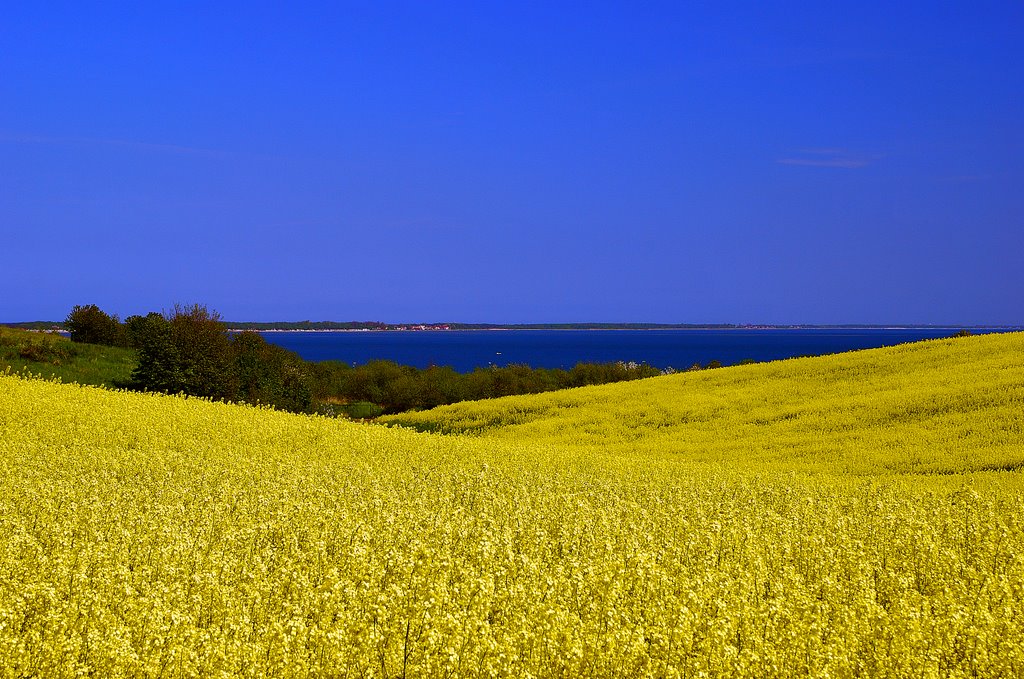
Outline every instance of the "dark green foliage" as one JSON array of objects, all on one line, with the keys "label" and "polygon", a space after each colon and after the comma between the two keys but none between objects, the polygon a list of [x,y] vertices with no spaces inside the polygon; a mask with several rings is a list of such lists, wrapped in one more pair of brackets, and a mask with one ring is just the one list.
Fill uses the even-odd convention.
[{"label": "dark green foliage", "polygon": [[79,306],[75,305],[63,325],[70,334],[72,342],[95,344],[110,346],[126,346],[123,327],[116,316],[110,316],[94,305]]},{"label": "dark green foliage", "polygon": [[371,419],[380,416],[384,412],[382,408],[373,403],[365,401],[359,401],[345,405],[343,411],[349,418],[356,419]]},{"label": "dark green foliage", "polygon": [[145,317],[133,316],[126,320],[127,334],[133,346],[138,350],[139,362],[131,377],[131,385],[138,389],[168,393],[178,393],[186,390],[186,383],[180,353],[174,339],[171,323],[164,315],[152,311]]},{"label": "dark green foliage", "polygon": [[144,317],[132,316],[126,320],[125,334],[129,343],[139,349],[139,363],[132,375],[132,388],[169,393],[184,393],[189,395],[266,405],[295,412],[309,412],[313,405],[309,366],[297,354],[268,343],[256,333],[244,332],[232,337],[218,315],[200,304],[187,307],[176,305],[169,314],[151,313]]},{"label": "dark green foliage", "polygon": [[234,382],[232,386],[231,398],[249,403],[269,405],[281,409],[297,412],[308,412],[313,404],[308,365],[297,354],[266,342],[260,335],[250,330],[235,336],[231,341]]},{"label": "dark green foliage", "polygon": [[424,406],[417,389],[417,369],[384,360],[370,362],[363,366],[346,371],[343,392],[336,394],[352,401],[368,401],[379,405],[388,412],[398,412]]},{"label": "dark green foliage", "polygon": [[118,329],[118,341],[138,350],[138,363],[127,385],[135,389],[197,396],[266,405],[295,412],[341,413],[356,418],[371,418],[380,414],[430,408],[455,402],[546,391],[648,377],[662,374],[657,368],[637,363],[578,364],[571,369],[533,369],[526,365],[492,366],[461,375],[449,367],[430,366],[426,371],[388,361],[375,361],[354,368],[340,362],[307,363],[296,354],[269,343],[253,331],[230,334],[218,314],[201,305],[175,306],[171,312],[129,317],[123,325],[94,306],[75,308],[68,320],[82,321],[82,327],[105,328],[109,339],[111,323]]},{"label": "dark green foliage", "polygon": [[126,318],[124,324],[125,328],[124,333],[127,346],[137,349],[140,348],[148,331],[148,324],[151,316],[163,316],[152,311],[151,313],[146,316],[133,315]]},{"label": "dark green foliage", "polygon": [[185,307],[176,305],[169,314],[150,313],[144,317],[132,316],[126,322],[126,335],[129,342],[139,350],[139,364],[133,375],[133,386],[140,389],[169,393],[185,393],[190,395],[219,399],[230,399],[234,394],[233,354],[230,339],[217,314],[200,305]]},{"label": "dark green foliage", "polygon": [[570,370],[556,369],[533,369],[526,365],[479,368],[469,374],[461,374],[449,367],[432,366],[424,370],[387,361],[374,361],[354,368],[339,362],[322,362],[310,366],[316,399],[336,403],[368,402],[378,405],[386,414],[418,409],[425,409],[465,400],[474,400],[529,393],[537,393],[559,389],[635,379],[660,375],[661,371],[648,365],[635,363],[579,364]]},{"label": "dark green foliage", "polygon": [[139,352],[139,364],[133,375],[133,386],[140,389],[168,393],[179,393],[212,398],[228,398],[231,391],[231,364],[230,341],[217,316],[200,305],[187,308],[176,305],[171,313],[165,315],[153,312],[144,317],[130,317],[127,322],[126,335]]},{"label": "dark green foliage", "polygon": [[432,366],[420,373],[420,390],[423,407],[428,408],[436,406],[465,400],[470,392],[464,382],[464,377],[448,366]]},{"label": "dark green foliage", "polygon": [[196,396],[228,399],[232,397],[231,373],[232,361],[231,341],[218,314],[210,311],[204,306],[196,304],[190,307],[175,306],[169,316],[171,335],[181,369],[185,392]]}]

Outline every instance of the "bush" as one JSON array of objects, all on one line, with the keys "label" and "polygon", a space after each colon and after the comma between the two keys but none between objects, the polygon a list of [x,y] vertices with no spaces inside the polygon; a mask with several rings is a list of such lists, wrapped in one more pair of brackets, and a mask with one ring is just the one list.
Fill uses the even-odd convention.
[{"label": "bush", "polygon": [[126,322],[128,337],[139,353],[139,362],[131,377],[131,386],[138,389],[168,393],[179,393],[187,389],[179,351],[175,343],[170,322],[163,314],[152,312],[145,317],[137,316],[130,317]]},{"label": "bush", "polygon": [[232,380],[230,342],[219,316],[199,304],[188,308],[176,304],[171,313],[164,315],[153,312],[142,318],[130,317],[126,334],[139,349],[139,364],[132,376],[134,386],[141,389],[171,393],[183,392],[190,395],[213,398],[230,398],[232,394]]},{"label": "bush", "polygon": [[116,316],[110,316],[94,305],[79,306],[75,305],[64,323],[64,327],[70,334],[70,339],[74,342],[104,345],[109,346],[126,346],[124,328]]},{"label": "bush", "polygon": [[209,311],[205,306],[197,304],[188,307],[175,305],[169,317],[174,345],[179,353],[186,394],[212,398],[230,398],[232,394],[230,369],[232,361],[230,339],[218,313]]},{"label": "bush", "polygon": [[360,401],[352,403],[340,407],[349,418],[356,419],[370,419],[375,418],[383,414],[384,409],[373,403],[366,401]]},{"label": "bush", "polygon": [[19,357],[23,359],[35,362],[49,363],[55,365],[60,365],[71,358],[75,355],[75,351],[72,347],[59,344],[52,342],[44,342],[40,343],[29,343],[22,346],[19,351]]},{"label": "bush", "polygon": [[231,338],[218,314],[200,305],[184,307],[177,304],[169,314],[151,313],[144,317],[132,316],[126,320],[125,333],[128,342],[139,350],[139,365],[132,374],[132,387],[143,390],[187,394],[197,396],[266,405],[295,412],[310,412],[313,404],[312,380],[308,364],[296,354],[268,343],[255,332],[245,332]]},{"label": "bush", "polygon": [[231,339],[233,382],[230,391],[230,398],[256,404],[262,404],[295,412],[308,412],[312,407],[311,377],[306,363],[297,354],[266,342],[257,332],[245,331]]}]

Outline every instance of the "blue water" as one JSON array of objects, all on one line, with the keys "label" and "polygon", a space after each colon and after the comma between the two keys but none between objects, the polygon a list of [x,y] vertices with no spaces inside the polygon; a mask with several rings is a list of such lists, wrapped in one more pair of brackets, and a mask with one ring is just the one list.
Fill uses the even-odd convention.
[{"label": "blue water", "polygon": [[616,330],[385,331],[341,332],[280,332],[262,333],[267,340],[293,351],[310,361],[336,360],[358,365],[381,358],[426,369],[429,365],[450,366],[463,373],[487,365],[527,364],[533,367],[570,368],[578,362],[634,361],[662,368],[684,369],[696,363],[706,364],[715,359],[727,366],[749,358],[759,362],[805,355],[817,355],[900,344],[907,342],[953,335],[957,329],[854,329]]}]

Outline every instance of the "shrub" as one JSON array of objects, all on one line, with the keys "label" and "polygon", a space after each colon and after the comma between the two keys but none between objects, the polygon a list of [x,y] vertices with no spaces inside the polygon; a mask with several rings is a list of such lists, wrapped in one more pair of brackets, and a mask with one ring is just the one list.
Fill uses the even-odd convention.
[{"label": "shrub", "polygon": [[378,417],[384,413],[384,409],[373,403],[366,401],[359,401],[352,403],[342,406],[343,411],[349,418],[356,419],[370,419]]},{"label": "shrub", "polygon": [[92,304],[84,306],[75,305],[64,323],[65,329],[70,333],[70,337],[73,342],[86,343],[113,346],[126,346],[124,328],[116,316],[109,316],[97,306]]},{"label": "shrub", "polygon": [[305,362],[296,354],[267,342],[257,332],[247,331],[236,335],[231,341],[233,382],[230,389],[230,398],[251,403],[257,403],[295,412],[308,412],[312,405],[311,377]]},{"label": "shrub", "polygon": [[29,343],[22,346],[19,351],[19,357],[23,359],[36,362],[49,363],[55,365],[59,365],[73,357],[75,353],[72,347],[64,346],[51,342],[42,342],[40,343]]},{"label": "shrub", "polygon": [[168,393],[178,393],[184,391],[186,386],[180,353],[175,343],[170,322],[163,314],[152,312],[145,317],[134,316],[127,319],[128,335],[139,353],[139,362],[131,377],[131,386],[138,389]]}]

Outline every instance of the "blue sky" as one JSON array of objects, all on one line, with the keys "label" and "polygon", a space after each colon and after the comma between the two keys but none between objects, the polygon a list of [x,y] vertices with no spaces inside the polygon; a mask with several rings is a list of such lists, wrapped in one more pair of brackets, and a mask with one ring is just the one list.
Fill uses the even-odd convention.
[{"label": "blue sky", "polygon": [[94,303],[121,316],[200,301],[233,320],[342,320],[506,322],[584,321],[1022,324],[1024,315],[1024,5],[1018,2],[676,3],[447,2],[307,3],[21,3],[5,7],[0,36],[0,321],[62,319],[74,304]]}]

